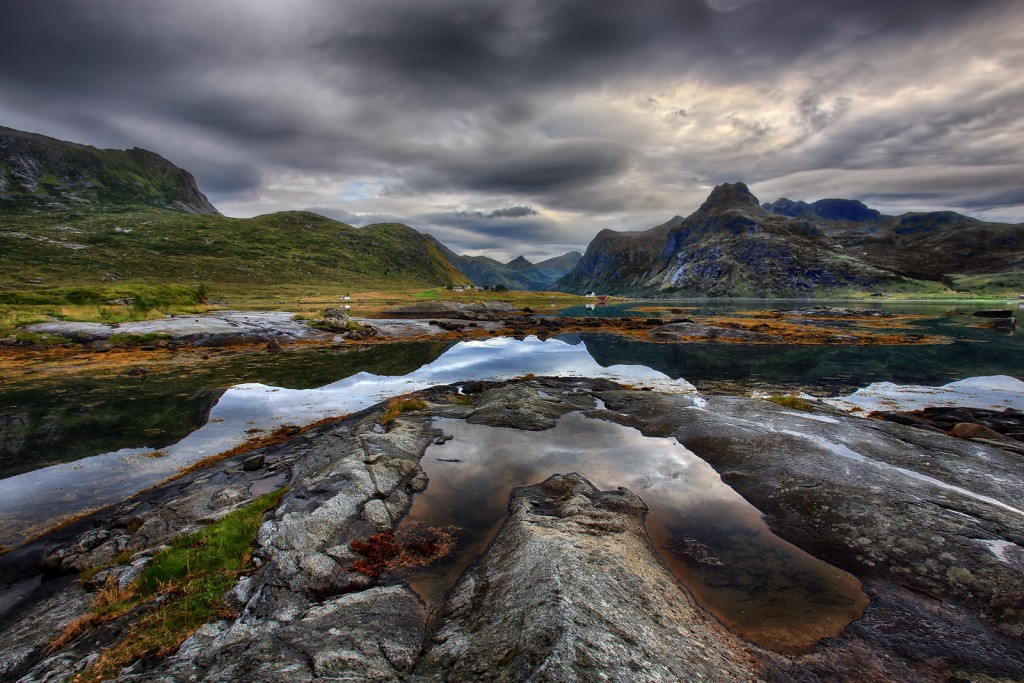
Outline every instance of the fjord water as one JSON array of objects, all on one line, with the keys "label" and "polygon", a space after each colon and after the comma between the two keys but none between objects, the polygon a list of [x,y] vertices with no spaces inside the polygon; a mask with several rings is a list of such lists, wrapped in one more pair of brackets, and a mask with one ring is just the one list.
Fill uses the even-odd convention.
[{"label": "fjord water", "polygon": [[[883,304],[889,311],[923,316],[907,322],[908,330],[948,337],[950,344],[902,346],[810,346],[726,344],[655,344],[608,334],[567,335],[546,341],[424,342],[292,350],[276,355],[261,353],[212,357],[193,367],[154,371],[138,376],[125,375],[124,368],[104,373],[45,374],[0,387],[0,530],[0,543],[17,542],[66,515],[106,504],[152,484],[200,458],[229,448],[253,433],[346,413],[393,395],[432,385],[466,380],[510,378],[531,372],[538,375],[573,373],[633,381],[642,376],[662,383],[689,382],[705,393],[747,393],[751,390],[803,390],[819,396],[843,395],[877,381],[933,386],[974,376],[1001,375],[1024,377],[1024,333],[1008,335],[979,327],[970,312],[994,303]],[[563,314],[650,316],[649,305],[675,306],[692,315],[740,310],[804,307],[808,302],[661,302],[569,309]],[[842,305],[869,307],[875,302]]]},{"label": "fjord water", "polygon": [[206,422],[179,440],[158,450],[147,446],[126,447],[0,479],[0,545],[16,544],[61,520],[96,507],[113,503],[155,484],[203,458],[228,450],[248,437],[290,425],[308,425],[325,418],[339,417],[368,407],[387,398],[438,385],[475,380],[504,380],[527,374],[605,378],[664,391],[694,391],[691,384],[640,365],[599,366],[581,344],[572,345],[558,340],[496,338],[483,341],[468,341],[454,344],[438,357],[402,375],[378,375],[362,371],[314,389],[292,389],[256,383],[238,384],[224,391],[209,412]]},{"label": "fjord water", "polygon": [[[753,390],[778,392],[803,391],[818,396],[846,394],[875,382],[936,386],[970,377],[1000,375],[1024,378],[1024,307],[1017,302],[827,302],[831,305],[864,309],[879,309],[893,313],[920,317],[906,321],[904,332],[948,337],[949,344],[857,346],[834,345],[812,346],[780,344],[762,345],[708,343],[653,344],[611,334],[587,334],[579,337],[600,365],[636,362],[674,377],[684,377],[703,393],[746,394]],[[676,305],[682,317],[739,312],[804,308],[824,302],[736,301],[643,302],[567,309],[564,315],[624,316],[647,317],[658,314],[643,309]],[[1018,324],[1017,332],[1011,335],[977,326],[987,321],[971,316],[974,311],[996,308],[1011,309]]]},{"label": "fjord water", "polygon": [[554,428],[540,432],[490,427],[447,418],[436,419],[434,425],[453,438],[445,444],[430,446],[421,462],[430,482],[426,490],[415,497],[412,509],[401,525],[412,531],[421,527],[447,529],[457,540],[454,552],[436,564],[409,572],[408,582],[429,605],[436,606],[464,569],[478,557],[503,522],[511,488],[541,481],[556,473],[579,472],[602,490],[625,487],[641,496],[650,509],[646,525],[660,556],[703,606],[736,633],[772,650],[789,653],[801,652],[823,638],[836,636],[863,612],[868,600],[856,578],[783,541],[768,529],[759,511],[723,482],[715,470],[672,438],[644,437],[638,430],[571,412],[560,418]]},{"label": "fjord water", "polygon": [[[454,346],[452,342],[412,342],[360,347],[292,349],[277,355],[258,353],[218,358],[216,354],[193,367],[162,369],[157,365],[141,376],[128,376],[123,370],[34,375],[16,382],[0,375],[0,478],[121,449],[163,449],[203,426],[224,392],[236,385],[255,383],[289,389],[311,389],[327,386],[360,372],[381,376],[404,376],[434,361]],[[1016,303],[891,303],[859,302],[837,304],[854,307],[880,307],[892,312],[924,316],[907,322],[908,331],[950,337],[950,344],[899,346],[812,346],[703,343],[656,344],[611,334],[592,333],[557,337],[561,341],[583,345],[598,366],[640,365],[692,383],[703,393],[748,394],[751,390],[804,391],[819,396],[842,395],[876,382],[935,386],[975,376],[1004,375],[1024,378],[1024,313]],[[651,316],[650,305],[678,307],[686,315],[805,307],[807,302],[752,301],[658,302],[572,308],[559,312],[564,315],[623,316]],[[1009,335],[972,326],[982,321],[969,315],[980,308],[1012,307],[1021,325],[1019,333]],[[505,361],[510,367],[520,360],[512,353]]]}]

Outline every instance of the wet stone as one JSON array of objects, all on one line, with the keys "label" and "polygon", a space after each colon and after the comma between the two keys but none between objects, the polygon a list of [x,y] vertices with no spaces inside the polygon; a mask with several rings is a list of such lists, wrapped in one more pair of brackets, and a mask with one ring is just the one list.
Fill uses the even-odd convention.
[{"label": "wet stone", "polygon": [[264,455],[258,454],[246,458],[243,463],[243,471],[256,471],[261,469],[265,466],[266,460]]}]

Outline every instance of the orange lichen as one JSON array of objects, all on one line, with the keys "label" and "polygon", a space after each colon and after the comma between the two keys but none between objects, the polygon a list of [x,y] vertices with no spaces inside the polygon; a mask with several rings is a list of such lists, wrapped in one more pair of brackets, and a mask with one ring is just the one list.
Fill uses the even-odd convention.
[{"label": "orange lichen", "polygon": [[353,540],[348,547],[366,558],[353,562],[352,570],[375,578],[401,567],[412,567],[425,566],[446,555],[454,548],[455,539],[448,531],[435,527],[430,527],[420,531],[416,530],[403,532],[403,538],[399,538],[394,532],[386,531],[371,536],[364,540]]}]

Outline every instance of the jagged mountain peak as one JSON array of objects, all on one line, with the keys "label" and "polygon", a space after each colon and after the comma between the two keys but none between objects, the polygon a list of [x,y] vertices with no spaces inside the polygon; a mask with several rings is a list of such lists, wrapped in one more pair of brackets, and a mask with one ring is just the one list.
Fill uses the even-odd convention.
[{"label": "jagged mountain peak", "polygon": [[748,209],[752,208],[761,211],[760,203],[745,184],[740,182],[722,184],[715,187],[698,210],[699,213],[714,212],[719,212],[731,209]]},{"label": "jagged mountain peak", "polygon": [[534,264],[527,260],[524,256],[520,255],[507,263],[506,267],[516,270],[525,270],[535,268]]}]

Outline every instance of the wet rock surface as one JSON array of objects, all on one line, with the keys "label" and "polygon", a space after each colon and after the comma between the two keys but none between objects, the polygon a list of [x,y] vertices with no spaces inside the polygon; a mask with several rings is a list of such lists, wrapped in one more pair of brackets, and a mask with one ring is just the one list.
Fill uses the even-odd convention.
[{"label": "wet rock surface", "polygon": [[809,318],[877,318],[896,317],[896,314],[877,309],[866,309],[837,307],[816,306],[802,309],[782,309],[771,311],[772,315],[782,317]]},{"label": "wet rock surface", "polygon": [[540,484],[513,490],[507,519],[481,563],[469,569],[446,600],[425,653],[416,670],[416,680],[475,681],[608,681],[751,680],[760,666],[753,650],[700,610],[653,553],[642,522],[647,506],[637,495],[625,489],[601,492],[579,475],[557,475]]},{"label": "wet rock surface", "polygon": [[894,411],[873,411],[868,417],[921,428],[941,431],[959,438],[967,439],[1024,453],[1024,411],[1007,408],[1001,411],[997,410],[969,407],[929,407],[922,410],[898,412]]},{"label": "wet rock surface", "polygon": [[292,320],[292,313],[271,311],[251,312],[222,311],[203,315],[166,317],[160,319],[114,324],[75,322],[48,322],[26,326],[29,332],[61,336],[85,344],[106,340],[116,335],[143,337],[147,335],[164,335],[166,339],[189,343],[195,346],[212,346],[232,344],[277,341],[293,342],[304,339],[329,339],[332,335],[312,328],[300,321]]},{"label": "wet rock surface", "polygon": [[956,680],[955,671],[982,672],[988,676],[1024,677],[1024,618],[1024,513],[1012,506],[1024,494],[1018,454],[908,427],[834,414],[802,414],[748,398],[712,397],[700,406],[691,398],[628,393],[602,396],[609,409],[642,419],[644,433],[671,435],[717,469],[724,480],[765,514],[772,531],[816,556],[859,577],[873,600],[862,619],[849,626],[843,638],[820,645],[813,656],[778,670],[779,680],[791,680],[805,665],[827,680],[865,680],[864,671],[881,680]]},{"label": "wet rock surface", "polygon": [[[383,405],[298,435],[289,441],[200,470],[0,556],[0,679],[32,681],[68,679],[96,656],[98,644],[116,643],[125,624],[116,621],[88,631],[51,653],[46,649],[67,623],[84,614],[98,586],[128,582],[167,540],[203,526],[252,500],[271,477],[290,487],[278,508],[265,516],[254,550],[255,568],[224,597],[231,617],[203,626],[167,659],[138,661],[120,672],[121,681],[438,680],[635,680],[910,681],[1016,680],[1024,677],[1024,514],[1018,508],[1024,494],[1019,455],[999,447],[893,423],[851,417],[821,405],[806,414],[760,400],[627,390],[605,380],[534,378],[500,384],[475,382],[420,391],[425,408],[400,415],[389,430],[380,427]],[[431,418],[445,417],[542,432],[571,410],[638,428],[647,436],[671,436],[712,465],[727,483],[762,511],[774,533],[859,578],[872,600],[863,617],[804,655],[783,657],[741,641],[700,610],[660,561],[644,531],[644,491],[599,491],[581,477],[564,476],[514,490],[505,523],[477,564],[465,572],[433,617],[397,572],[370,575],[357,571],[352,543],[395,529],[427,482],[418,460],[441,435]],[[73,573],[97,566],[101,569],[82,586]],[[262,468],[248,472],[243,465],[252,455],[263,456]]]}]

